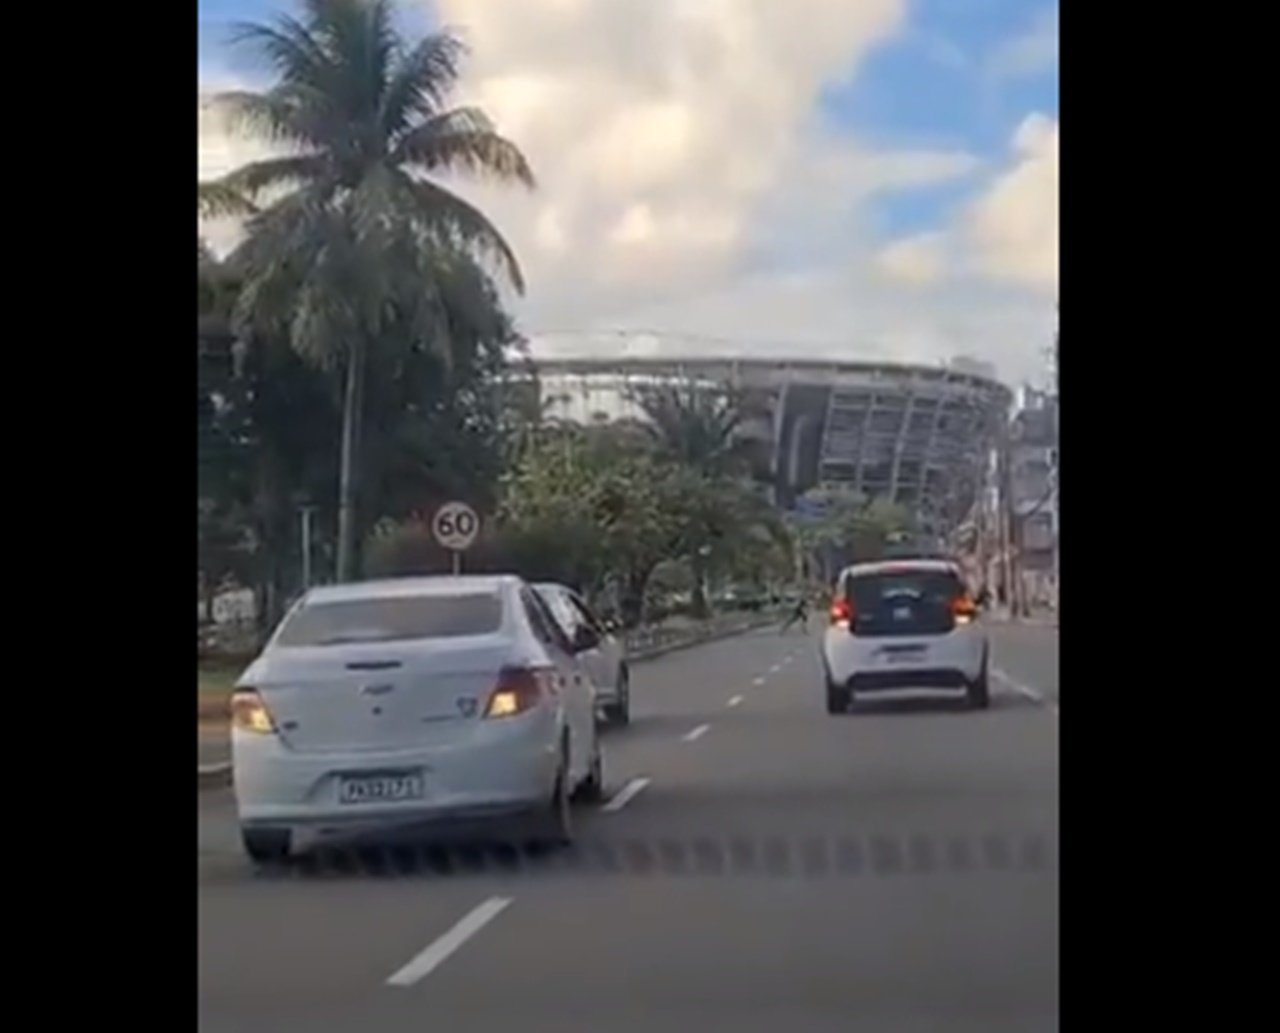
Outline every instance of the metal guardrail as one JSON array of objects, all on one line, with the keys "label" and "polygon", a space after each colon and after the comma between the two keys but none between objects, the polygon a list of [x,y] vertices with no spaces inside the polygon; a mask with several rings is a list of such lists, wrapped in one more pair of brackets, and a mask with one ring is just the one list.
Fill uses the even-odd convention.
[{"label": "metal guardrail", "polygon": [[[627,659],[632,663],[653,659],[672,651],[739,634],[777,623],[783,616],[782,611],[767,610],[755,613],[738,613],[717,615],[704,622],[682,626],[660,625],[639,628],[623,634]],[[227,785],[230,779],[231,766],[230,761],[212,764],[198,765],[198,788],[214,788]]]}]

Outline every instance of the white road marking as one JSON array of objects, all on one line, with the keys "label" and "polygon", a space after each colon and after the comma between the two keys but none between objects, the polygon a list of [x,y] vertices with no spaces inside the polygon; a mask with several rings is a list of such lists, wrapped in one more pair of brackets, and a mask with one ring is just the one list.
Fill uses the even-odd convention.
[{"label": "white road marking", "polygon": [[752,680],[752,684],[756,686],[764,685],[765,680],[765,676],[758,676]]},{"label": "white road marking", "polygon": [[781,669],[782,664],[775,664],[770,668],[769,673],[774,674],[778,673]]},{"label": "white road marking", "polygon": [[744,698],[740,695],[736,695],[729,698],[726,705],[729,707],[738,707],[742,702]]},{"label": "white road marking", "polygon": [[705,735],[710,728],[710,724],[703,724],[694,728],[683,736],[683,740],[687,742],[693,742]]},{"label": "white road marking", "polygon": [[644,777],[638,777],[632,779],[612,798],[602,807],[602,811],[611,813],[619,811],[646,787],[650,784],[651,779]]},{"label": "white road marking", "polygon": [[427,976],[512,903],[512,898],[492,897],[480,904],[400,969],[387,979],[387,985],[399,987],[410,987]]},{"label": "white road marking", "polygon": [[1038,690],[1022,683],[1012,677],[1006,672],[998,668],[992,668],[990,674],[1016,693],[1037,703],[1047,706],[1056,716],[1059,712],[1058,704],[1048,699]]}]

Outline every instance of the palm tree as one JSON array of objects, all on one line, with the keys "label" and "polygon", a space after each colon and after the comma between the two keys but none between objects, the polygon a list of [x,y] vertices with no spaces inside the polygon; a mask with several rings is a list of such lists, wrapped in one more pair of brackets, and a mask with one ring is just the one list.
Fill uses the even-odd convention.
[{"label": "palm tree", "polygon": [[[709,500],[723,498],[722,483],[742,472],[746,466],[742,444],[737,435],[743,414],[738,393],[724,387],[715,387],[689,378],[677,382],[637,387],[629,395],[649,419],[660,450],[670,459],[694,472],[704,483],[706,490],[700,494]],[[704,617],[709,610],[706,595],[708,557],[711,551],[712,523],[704,520],[690,524],[694,532],[688,543],[693,586],[692,601],[695,614]]]},{"label": "palm tree", "polygon": [[675,383],[637,387],[630,392],[630,396],[650,420],[660,447],[673,459],[697,470],[707,476],[717,476],[738,470],[743,455],[736,433],[743,416],[737,394],[724,388],[717,388],[689,379]]},{"label": "palm tree", "polygon": [[282,147],[286,154],[249,163],[202,189],[202,202],[234,207],[238,198],[262,207],[247,220],[247,238],[234,257],[246,276],[239,312],[242,326],[287,332],[294,347],[309,360],[343,376],[338,580],[353,576],[359,441],[365,374],[371,348],[390,337],[432,341],[446,354],[440,264],[459,252],[491,259],[515,290],[523,290],[522,274],[511,248],[482,212],[429,177],[444,172],[483,174],[533,187],[533,175],[520,149],[497,133],[483,112],[473,108],[449,109],[444,103],[457,82],[464,45],[448,33],[433,34],[412,45],[393,26],[391,0],[302,0],[302,16],[240,26],[236,41],[259,51],[276,71],[277,83],[265,92],[224,92],[215,101],[227,110],[233,127]]}]

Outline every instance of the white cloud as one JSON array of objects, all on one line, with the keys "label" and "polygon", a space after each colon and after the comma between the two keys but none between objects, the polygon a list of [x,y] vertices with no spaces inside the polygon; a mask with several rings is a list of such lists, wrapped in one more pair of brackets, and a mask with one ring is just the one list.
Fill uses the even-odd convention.
[{"label": "white cloud", "polygon": [[925,233],[899,240],[883,248],[876,257],[880,268],[887,276],[907,283],[928,284],[936,282],[944,272],[946,237],[941,233]]},{"label": "white cloud", "polygon": [[987,74],[994,80],[1010,80],[1034,77],[1056,68],[1059,61],[1059,26],[1058,9],[1056,4],[1041,10],[1026,29],[1007,40],[992,52],[986,66]]},{"label": "white cloud", "polygon": [[[880,354],[925,360],[965,352],[1005,364],[1006,376],[1022,376],[1022,352],[1037,363],[1038,298],[1002,288],[957,290],[944,276],[951,233],[885,247],[875,234],[872,207],[883,194],[937,185],[980,173],[981,162],[963,151],[874,149],[833,131],[814,116],[823,89],[851,79],[868,53],[906,28],[906,0],[525,0],[435,0],[440,22],[460,28],[472,49],[458,103],[480,103],[528,156],[541,183],[536,193],[463,183],[450,184],[484,207],[513,243],[524,267],[530,293],[516,308],[529,333],[607,328],[651,329],[740,341],[744,349],[794,354],[797,346],[824,355]],[[262,151],[207,136],[201,121],[201,175],[220,172]],[[989,242],[991,256],[1013,250],[1007,226],[998,217],[975,217],[974,232]],[[561,346],[614,347],[621,338],[563,338]]]},{"label": "white cloud", "polygon": [[1055,119],[1039,113],[1028,116],[1017,128],[1011,142],[1012,160],[986,183],[984,189],[963,208],[947,228],[894,241],[877,254],[877,263],[884,274],[908,283],[926,284],[948,276],[974,278],[1047,296],[1057,296],[1059,263],[1059,125]]},{"label": "white cloud", "polygon": [[1054,293],[1058,287],[1059,217],[1059,127],[1057,121],[1041,114],[1030,115],[1019,127],[1014,138],[1015,164],[995,179],[987,192],[966,213],[964,229],[980,271],[991,277]]}]

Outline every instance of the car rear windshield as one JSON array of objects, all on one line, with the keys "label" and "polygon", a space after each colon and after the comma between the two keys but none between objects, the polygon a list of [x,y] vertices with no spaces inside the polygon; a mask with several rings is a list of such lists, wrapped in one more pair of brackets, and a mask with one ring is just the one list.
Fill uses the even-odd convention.
[{"label": "car rear windshield", "polygon": [[873,611],[898,599],[906,598],[949,606],[953,600],[964,593],[964,584],[953,572],[906,568],[902,570],[886,571],[847,577],[845,593],[852,601],[856,611]]},{"label": "car rear windshield", "polygon": [[953,601],[965,591],[962,581],[952,572],[905,567],[901,570],[889,570],[848,577],[847,584],[854,610],[850,631],[861,636],[910,636],[947,634],[954,628]]},{"label": "car rear windshield", "polygon": [[334,645],[352,643],[463,637],[493,633],[500,628],[502,619],[502,600],[497,593],[476,593],[323,602],[305,605],[288,618],[276,640],[276,645],[289,647]]}]

